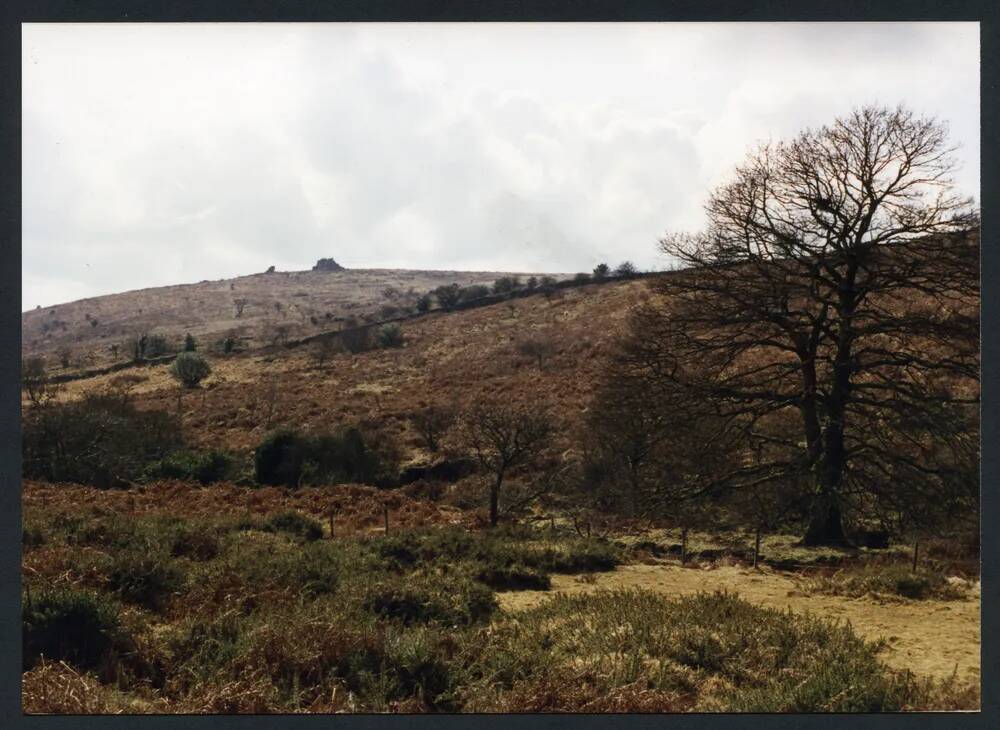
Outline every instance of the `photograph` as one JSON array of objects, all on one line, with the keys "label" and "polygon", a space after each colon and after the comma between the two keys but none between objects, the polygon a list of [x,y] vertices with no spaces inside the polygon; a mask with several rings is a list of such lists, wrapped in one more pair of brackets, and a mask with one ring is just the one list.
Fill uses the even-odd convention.
[{"label": "photograph", "polygon": [[22,715],[128,715],[929,713],[984,713],[981,619],[981,75],[980,22],[138,22],[20,23],[20,213],[20,414],[13,416],[20,444],[20,571],[7,589],[18,602]]}]

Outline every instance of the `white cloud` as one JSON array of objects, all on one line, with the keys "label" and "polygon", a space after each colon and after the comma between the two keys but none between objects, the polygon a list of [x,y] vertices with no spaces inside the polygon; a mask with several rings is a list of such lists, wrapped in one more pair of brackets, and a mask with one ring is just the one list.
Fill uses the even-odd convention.
[{"label": "white cloud", "polygon": [[707,189],[721,181],[757,139],[788,136],[869,102],[906,105],[949,121],[964,164],[957,180],[967,192],[978,196],[978,26],[974,24],[655,24],[25,25],[23,29],[23,307],[136,288],[238,275],[276,265],[279,269],[308,268],[319,257],[332,255],[347,266],[573,271],[628,258],[642,267],[658,264],[655,241],[667,229],[698,227]]}]

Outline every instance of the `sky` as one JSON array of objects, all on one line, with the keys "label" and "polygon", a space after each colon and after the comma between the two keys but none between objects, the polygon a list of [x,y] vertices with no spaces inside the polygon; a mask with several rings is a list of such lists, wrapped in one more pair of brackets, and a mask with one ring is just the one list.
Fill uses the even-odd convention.
[{"label": "sky", "polygon": [[246,275],[267,269],[303,270],[327,256],[350,268],[386,268],[574,272],[631,259],[640,269],[664,267],[656,241],[668,231],[697,230],[703,225],[705,200],[758,141],[785,139],[843,116],[862,104],[904,105],[948,123],[960,168],[954,179],[963,193],[979,197],[979,29],[977,23],[913,23],[345,24],[25,24],[22,29],[22,309],[134,289]]}]

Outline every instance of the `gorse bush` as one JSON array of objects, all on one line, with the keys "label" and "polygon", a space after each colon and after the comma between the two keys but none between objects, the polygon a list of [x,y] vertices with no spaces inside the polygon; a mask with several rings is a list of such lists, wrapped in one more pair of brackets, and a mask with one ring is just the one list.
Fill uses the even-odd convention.
[{"label": "gorse bush", "polygon": [[301,538],[308,541],[319,540],[323,535],[322,526],[315,520],[295,511],[286,511],[273,516],[263,523],[262,529],[266,531],[281,532]]},{"label": "gorse bush", "polygon": [[399,325],[394,323],[382,326],[378,332],[378,342],[380,347],[384,348],[398,348],[403,346],[404,340],[402,329]]},{"label": "gorse bush", "polygon": [[300,484],[332,484],[352,482],[379,485],[389,485],[396,479],[399,457],[394,443],[387,439],[368,436],[355,427],[348,427],[335,434],[322,434],[308,437],[287,429],[280,430],[268,436],[255,451],[255,472],[257,481],[262,484],[296,486]]},{"label": "gorse bush", "polygon": [[178,354],[171,366],[170,372],[184,387],[191,388],[197,387],[203,379],[210,375],[211,369],[206,359],[198,353],[191,351],[184,351]]},{"label": "gorse bush", "polygon": [[50,404],[25,415],[22,421],[23,476],[52,482],[69,481],[105,488],[124,485],[139,480],[150,463],[160,460],[182,447],[180,426],[175,416],[162,411],[138,411],[128,400],[109,394],[91,394],[78,401]]},{"label": "gorse bush", "polygon": [[[24,524],[44,533],[55,562],[35,561],[24,579],[24,668],[41,670],[39,656],[71,664],[74,691],[101,695],[95,706],[134,711],[220,712],[615,711],[853,711],[976,708],[976,688],[919,682],[888,670],[876,660],[876,647],[861,640],[846,626],[755,607],[728,595],[681,598],[632,591],[576,596],[557,595],[533,610],[499,614],[494,589],[546,589],[550,569],[579,571],[603,566],[618,558],[609,544],[524,528],[475,533],[459,528],[413,529],[376,537],[318,539],[319,525],[306,514],[286,511],[206,518],[64,510],[53,515],[29,501]],[[40,674],[25,674],[25,709],[31,712],[72,706]],[[53,589],[49,584],[56,578],[94,586],[98,590]],[[72,671],[96,672],[107,685],[87,684]]]},{"label": "gorse bush", "polygon": [[169,601],[172,594],[180,589],[183,583],[183,575],[179,568],[168,559],[155,555],[137,555],[125,552],[112,558],[107,568],[107,578],[109,587],[118,593],[124,601],[137,604],[152,610],[162,610]]},{"label": "gorse bush", "polygon": [[879,564],[841,570],[830,576],[813,577],[803,581],[802,586],[807,592],[858,597],[869,595],[883,598],[890,597],[918,600],[932,599],[947,600],[961,599],[968,596],[967,586],[961,582],[951,582],[941,572],[921,571],[914,574],[908,565],[897,564],[883,565]]},{"label": "gorse bush", "polygon": [[[660,711],[853,712],[894,711],[926,703],[929,694],[908,675],[891,672],[876,659],[876,646],[865,642],[843,626],[755,606],[725,593],[674,599],[643,591],[608,591],[579,596],[560,595],[490,632],[467,673],[480,679],[467,684],[462,694],[467,711],[600,710],[622,687],[643,686]],[[487,685],[500,682],[501,696],[496,700],[497,692]],[[552,676],[560,678],[555,688],[548,682]]]},{"label": "gorse bush", "polygon": [[196,481],[205,485],[227,479],[232,475],[235,464],[233,458],[226,454],[216,451],[203,452],[191,451],[178,451],[148,466],[146,470],[147,480],[164,479],[179,479]]},{"label": "gorse bush", "polygon": [[105,677],[113,672],[116,657],[132,649],[132,642],[120,625],[117,608],[108,598],[97,593],[72,589],[52,589],[34,593],[25,593],[22,597],[22,663],[24,670],[33,667],[41,657],[55,661],[64,660],[86,670],[95,670]]}]

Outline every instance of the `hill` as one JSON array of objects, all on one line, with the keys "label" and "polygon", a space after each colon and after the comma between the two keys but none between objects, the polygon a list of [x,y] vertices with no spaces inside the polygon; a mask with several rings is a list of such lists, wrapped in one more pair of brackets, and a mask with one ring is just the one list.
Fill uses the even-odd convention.
[{"label": "hill", "polygon": [[[621,330],[629,308],[645,293],[645,283],[636,280],[572,287],[547,297],[542,293],[459,312],[432,312],[403,323],[404,347],[356,353],[338,352],[319,366],[309,345],[288,349],[280,347],[210,358],[213,371],[198,394],[185,398],[181,406],[186,437],[200,447],[249,451],[271,429],[283,425],[310,430],[354,422],[386,430],[397,438],[411,457],[419,458],[418,439],[407,418],[413,411],[431,403],[463,407],[478,399],[491,397],[551,410],[566,437],[586,406],[613,336]],[[133,393],[140,407],[176,411],[178,387],[163,365],[130,369],[141,378]],[[73,398],[111,384],[117,373],[67,383],[62,397]],[[552,352],[542,363],[518,350],[528,337],[545,341]]]},{"label": "hill", "polygon": [[395,312],[413,307],[421,295],[441,285],[492,284],[496,279],[510,274],[500,272],[432,271],[380,269],[352,270],[272,272],[220,280],[144,289],[80,300],[22,313],[22,352],[24,356],[43,355],[54,362],[69,354],[70,367],[91,367],[108,365],[124,355],[124,341],[143,334],[163,336],[176,348],[188,332],[205,345],[216,345],[228,336],[249,346],[258,346],[279,337],[300,337],[335,328],[351,317],[361,321],[386,318]]}]

